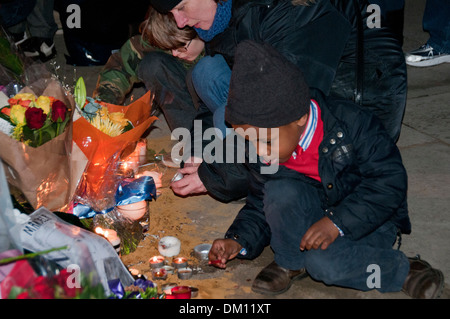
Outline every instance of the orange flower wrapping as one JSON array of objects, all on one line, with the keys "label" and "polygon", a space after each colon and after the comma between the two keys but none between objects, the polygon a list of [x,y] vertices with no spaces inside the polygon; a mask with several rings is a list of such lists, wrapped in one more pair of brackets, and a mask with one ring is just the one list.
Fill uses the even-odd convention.
[{"label": "orange flower wrapping", "polygon": [[107,107],[110,112],[123,112],[126,118],[130,120],[133,124],[134,128],[117,136],[112,137],[102,132],[91,125],[89,121],[82,117],[75,121],[73,125],[73,140],[82,151],[89,161],[87,167],[78,187],[77,196],[84,199],[84,204],[88,204],[92,208],[97,211],[101,211],[110,207],[110,198],[114,195],[117,181],[114,172],[119,156],[128,146],[137,142],[154,121],[159,118],[150,115],[153,97],[149,91],[139,99],[127,106],[120,106],[102,102],[101,104]]}]

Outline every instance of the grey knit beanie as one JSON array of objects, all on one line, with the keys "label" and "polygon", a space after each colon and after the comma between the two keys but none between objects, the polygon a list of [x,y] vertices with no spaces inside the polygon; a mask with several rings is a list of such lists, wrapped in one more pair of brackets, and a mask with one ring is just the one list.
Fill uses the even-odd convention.
[{"label": "grey knit beanie", "polygon": [[236,47],[235,59],[229,89],[228,101],[225,113],[225,118],[228,123],[237,125],[248,124],[263,128],[270,128],[283,126],[299,119],[309,112],[310,104],[309,88],[300,69],[270,45],[265,43],[260,44],[246,39]]}]

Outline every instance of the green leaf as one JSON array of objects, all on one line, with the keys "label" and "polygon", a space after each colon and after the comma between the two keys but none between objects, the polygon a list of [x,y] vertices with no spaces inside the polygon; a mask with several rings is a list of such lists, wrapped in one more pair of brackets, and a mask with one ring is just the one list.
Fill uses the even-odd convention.
[{"label": "green leaf", "polygon": [[83,77],[81,77],[77,80],[74,91],[74,96],[76,104],[78,105],[80,109],[83,109],[84,105],[85,104],[87,95],[86,94],[86,88],[85,83]]},{"label": "green leaf", "polygon": [[12,71],[16,78],[18,78],[23,72],[23,64],[22,62],[17,55],[14,54],[11,50],[11,45],[9,41],[5,38],[1,36],[0,37],[0,64],[2,65],[11,71]]},{"label": "green leaf", "polygon": [[22,288],[17,286],[13,286],[10,291],[9,295],[8,296],[9,299],[16,299],[18,295],[26,290]]}]

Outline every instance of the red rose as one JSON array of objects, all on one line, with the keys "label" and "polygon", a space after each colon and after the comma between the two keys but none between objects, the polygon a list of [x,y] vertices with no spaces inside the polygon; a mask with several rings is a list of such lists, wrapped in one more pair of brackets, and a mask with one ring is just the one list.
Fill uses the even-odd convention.
[{"label": "red rose", "polygon": [[66,105],[62,102],[58,100],[55,100],[52,105],[52,109],[51,118],[53,122],[58,122],[56,121],[60,118],[62,122],[63,120],[64,122],[67,110],[67,109]]},{"label": "red rose", "polygon": [[71,278],[69,278],[72,274],[67,271],[67,269],[62,269],[59,274],[54,277],[57,283],[57,285],[63,288],[65,296],[71,298],[72,298],[76,297],[79,292],[80,294],[82,290],[81,287],[77,288],[76,283],[72,281],[74,280],[68,280]]},{"label": "red rose", "polygon": [[23,291],[25,292],[22,292],[16,296],[16,299],[31,299],[31,298],[28,292],[27,291]]},{"label": "red rose", "polygon": [[44,112],[41,108],[37,108],[33,107],[32,108],[28,108],[25,113],[25,116],[28,127],[32,129],[38,129],[42,127],[43,126],[46,119],[46,116]]},{"label": "red rose", "polygon": [[31,290],[31,294],[34,298],[41,299],[54,299],[54,290],[52,286],[53,284],[51,280],[50,279],[43,276],[39,276],[41,277],[36,278],[33,283],[31,287],[32,291]]}]

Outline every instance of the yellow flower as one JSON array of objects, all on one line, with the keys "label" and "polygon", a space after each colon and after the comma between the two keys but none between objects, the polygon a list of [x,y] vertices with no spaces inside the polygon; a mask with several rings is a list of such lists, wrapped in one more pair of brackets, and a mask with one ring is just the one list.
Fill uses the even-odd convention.
[{"label": "yellow flower", "polygon": [[123,130],[122,126],[110,121],[108,117],[104,118],[103,118],[99,116],[95,116],[90,122],[91,124],[99,130],[108,135],[113,137],[117,136],[121,134]]},{"label": "yellow flower", "polygon": [[30,93],[20,93],[18,94],[17,94],[13,97],[14,99],[29,100],[34,101],[36,98],[34,94]]},{"label": "yellow flower", "polygon": [[20,105],[17,104],[12,106],[10,116],[11,122],[16,125],[25,124],[26,124],[26,120],[25,115],[26,108]]},{"label": "yellow flower", "polygon": [[34,106],[40,108],[44,111],[45,114],[47,114],[50,112],[50,108],[51,102],[50,98],[46,96],[41,96],[35,101]]},{"label": "yellow flower", "polygon": [[128,124],[128,120],[125,118],[125,114],[121,112],[112,112],[114,113],[109,113],[109,117],[111,121],[120,125],[124,127]]},{"label": "yellow flower", "polygon": [[103,119],[109,117],[109,111],[107,107],[103,107],[99,109],[97,113],[98,114],[97,116]]}]

